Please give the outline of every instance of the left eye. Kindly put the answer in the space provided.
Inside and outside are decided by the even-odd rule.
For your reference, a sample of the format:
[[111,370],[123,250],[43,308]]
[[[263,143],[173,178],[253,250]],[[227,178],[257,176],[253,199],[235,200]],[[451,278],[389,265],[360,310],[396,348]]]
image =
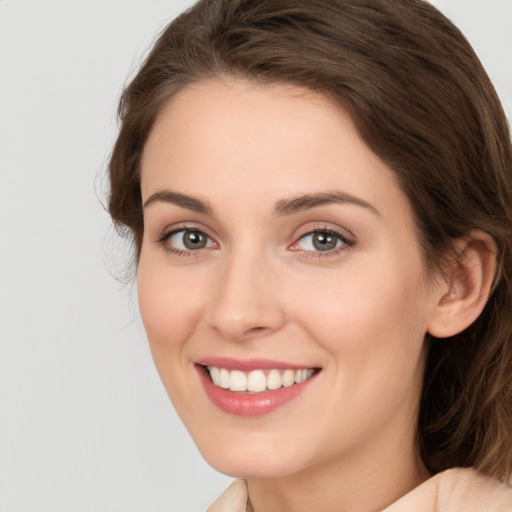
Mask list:
[[183,251],[193,251],[205,248],[212,247],[214,244],[212,240],[204,233],[198,230],[183,229],[170,234],[167,239],[167,244],[173,249]]
[[316,251],[325,252],[337,249],[347,244],[347,242],[338,234],[327,231],[318,231],[316,232],[309,233],[300,238],[296,245],[300,249],[306,251]]

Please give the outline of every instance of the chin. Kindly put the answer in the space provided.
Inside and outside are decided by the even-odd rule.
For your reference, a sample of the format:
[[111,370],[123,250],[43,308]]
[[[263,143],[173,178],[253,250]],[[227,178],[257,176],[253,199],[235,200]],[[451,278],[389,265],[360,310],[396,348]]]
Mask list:
[[234,478],[253,479],[260,479],[285,477],[293,473],[293,464],[290,464],[287,459],[280,458],[280,460],[258,459],[248,460],[244,458],[238,457],[234,454],[224,454],[218,453],[204,458],[215,470],[226,475]]
[[261,434],[254,436],[246,433],[239,436],[230,436],[224,435],[222,439],[217,440],[207,439],[194,439],[199,450],[206,461],[217,471],[234,478],[272,478],[283,477],[300,470],[305,464],[305,456],[296,448],[290,447],[288,443],[282,441],[278,443],[275,435],[267,436]]

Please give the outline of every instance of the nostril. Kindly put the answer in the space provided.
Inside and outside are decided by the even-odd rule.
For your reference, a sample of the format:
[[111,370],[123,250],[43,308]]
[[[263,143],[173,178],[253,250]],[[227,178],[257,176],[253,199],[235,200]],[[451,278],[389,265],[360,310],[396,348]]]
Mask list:
[[246,334],[253,334],[260,333],[267,330],[268,329],[262,326],[257,326],[252,328],[246,331]]

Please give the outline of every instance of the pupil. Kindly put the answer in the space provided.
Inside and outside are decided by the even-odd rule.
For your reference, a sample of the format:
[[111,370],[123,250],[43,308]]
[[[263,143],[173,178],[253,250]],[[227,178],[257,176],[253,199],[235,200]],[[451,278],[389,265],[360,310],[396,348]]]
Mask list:
[[334,236],[328,234],[322,233],[316,233],[313,238],[313,244],[315,248],[321,251],[325,251],[330,250],[335,248],[337,240]]
[[206,243],[206,237],[202,233],[193,231],[189,231],[184,234],[183,242],[185,246],[189,249],[199,249],[205,247]]

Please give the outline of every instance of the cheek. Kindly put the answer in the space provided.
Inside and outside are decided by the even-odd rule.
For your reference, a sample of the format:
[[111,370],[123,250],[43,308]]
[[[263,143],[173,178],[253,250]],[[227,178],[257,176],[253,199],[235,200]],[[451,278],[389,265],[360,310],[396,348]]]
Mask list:
[[202,295],[201,280],[187,278],[185,272],[175,271],[156,261],[150,261],[141,255],[137,279],[139,308],[146,332],[153,360],[162,382],[171,401],[185,423],[190,406],[189,397],[200,390],[191,388],[190,381],[195,382],[194,376],[195,370],[187,355],[186,344],[193,334],[200,320],[202,308]]
[[419,317],[422,313],[424,300],[419,272],[402,275],[389,269],[373,271],[367,267],[364,271],[351,270],[338,276],[334,274],[325,277],[323,282],[318,280],[315,286],[304,282],[304,289],[295,290],[294,296],[306,298],[301,303],[301,314],[297,315],[323,332],[326,339],[337,339],[341,336],[351,340],[355,346],[361,346],[362,341],[369,344],[378,343],[378,339],[367,336],[371,333],[393,331],[398,334],[401,328],[418,326]]
[[201,279],[196,277],[190,278],[186,272],[172,271],[171,267],[166,268],[156,262],[148,261],[141,256],[137,278],[139,308],[150,344],[170,346],[179,344],[194,326],[202,308],[200,301],[202,293],[200,289]]
[[351,443],[363,442],[389,425],[404,429],[403,424],[413,424],[423,379],[424,357],[424,342],[426,310],[420,273],[411,273],[405,276],[388,268],[386,272],[369,270],[361,273],[354,272],[337,282],[333,280],[330,286],[323,289],[317,288],[309,295],[309,302],[303,303],[296,315],[303,328],[328,355],[329,362],[325,376],[328,381],[328,386],[333,392],[325,396],[316,414],[325,439],[337,439],[336,443],[345,448]]
[[415,270],[404,272],[398,266],[385,268],[375,266],[374,270],[368,266],[361,272],[355,270],[338,279],[334,277],[327,286],[310,289],[307,302],[303,303],[295,317],[331,357],[333,364],[341,371],[336,372],[337,385],[343,388],[348,386],[370,396],[375,396],[375,386],[402,386],[404,381],[416,379],[421,371],[421,357],[428,316],[428,301],[421,282],[422,276],[421,271]]
[[187,395],[187,389],[182,387],[189,376],[188,374],[193,368],[184,350],[187,340],[191,337],[199,322],[203,308],[201,303],[203,299],[201,279],[187,277],[187,272],[175,271],[141,255],[137,279],[139,308],[141,316],[146,332],[154,363],[171,399],[179,409],[180,398]]

